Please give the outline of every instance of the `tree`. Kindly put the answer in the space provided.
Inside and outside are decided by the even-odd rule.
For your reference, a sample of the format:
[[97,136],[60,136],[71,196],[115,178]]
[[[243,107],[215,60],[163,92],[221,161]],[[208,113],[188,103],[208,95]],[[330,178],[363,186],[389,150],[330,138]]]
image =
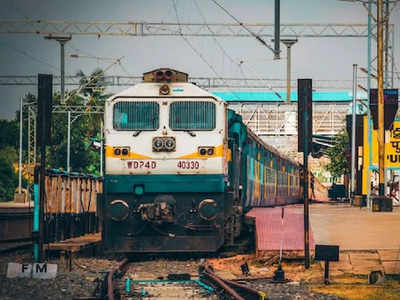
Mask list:
[[[87,148],[90,143],[90,138],[95,137],[100,138],[101,121],[103,120],[103,114],[72,114],[71,135],[70,162],[72,171],[94,174],[99,174],[100,155],[99,151],[93,151]],[[76,74],[81,77],[80,82],[81,86],[76,94],[70,97],[66,105],[72,106],[77,105],[81,106],[85,104],[88,108],[91,106],[104,106],[106,100],[110,95],[104,94],[105,89],[104,74],[103,70],[97,69],[87,77],[81,70]],[[52,119],[52,144],[51,149],[48,153],[48,168],[67,169],[67,150],[68,145],[67,138],[67,114],[53,114]],[[58,94],[53,97],[53,105],[60,104],[60,98]]]
[[[83,87],[78,94],[85,99],[85,105],[90,106],[104,106],[106,99],[112,95],[110,94],[105,94],[105,84],[106,84],[104,71],[101,69],[96,69],[88,76],[84,75],[83,71],[78,71],[76,75],[80,77],[80,83]],[[97,114],[89,114],[88,117],[88,132],[90,136],[94,137],[98,133],[101,126],[102,118],[104,116]]]
[[17,122],[17,120],[7,121],[9,120],[0,120],[0,149],[9,146],[16,148],[18,148],[19,138],[19,126]]
[[0,202],[7,201],[11,201],[13,198],[14,191],[18,183],[18,178],[17,176],[12,165],[18,161],[18,153],[17,153],[19,138],[19,123],[15,120],[10,121],[6,120],[0,120]]
[[18,182],[18,178],[16,174],[13,169],[12,165],[8,159],[7,158],[7,157],[0,156],[0,202],[9,201],[13,199],[14,192],[16,187],[17,187]]
[[346,131],[342,131],[335,136],[334,143],[333,147],[327,149],[326,152],[330,159],[330,163],[326,166],[326,170],[330,172],[334,179],[340,177],[345,174],[349,173],[349,169],[347,165],[347,161],[346,154],[349,148],[349,139],[348,135]]

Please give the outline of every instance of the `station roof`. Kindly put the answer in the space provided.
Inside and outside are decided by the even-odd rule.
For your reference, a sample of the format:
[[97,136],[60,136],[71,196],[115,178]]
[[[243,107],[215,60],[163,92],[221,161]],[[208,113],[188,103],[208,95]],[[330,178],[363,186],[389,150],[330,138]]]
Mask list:
[[[286,102],[286,92],[279,92],[250,91],[232,91],[230,92],[212,92],[215,96],[219,97],[228,102]],[[333,92],[325,91],[323,92],[313,92],[313,102],[352,102],[352,93],[347,91],[337,91]],[[368,95],[364,92],[359,92],[357,96],[358,99],[366,99]],[[291,101],[297,102],[297,92],[291,92]],[[280,94],[281,98],[277,95]]]

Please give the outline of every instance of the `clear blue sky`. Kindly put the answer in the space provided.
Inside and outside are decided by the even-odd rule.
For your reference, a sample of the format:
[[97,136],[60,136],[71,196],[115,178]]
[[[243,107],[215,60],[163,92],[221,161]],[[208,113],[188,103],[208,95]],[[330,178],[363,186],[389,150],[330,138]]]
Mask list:
[[[66,45],[66,55],[73,53],[114,58],[124,56],[122,63],[124,70],[117,66],[110,69],[107,75],[140,75],[144,72],[162,66],[172,67],[188,73],[192,76],[216,76],[207,66],[180,37],[147,37],[143,38],[125,37],[75,37]],[[172,0],[114,0],[70,0],[1,0],[0,19],[62,20],[83,21],[134,21],[177,22]],[[295,45],[292,52],[292,78],[305,77],[316,79],[352,79],[352,64],[366,65],[367,55],[367,40],[358,38],[303,38]],[[48,73],[59,74],[59,43],[44,40],[42,36],[24,35],[0,35],[0,75],[34,75],[38,73]],[[367,23],[367,11],[358,3],[351,3],[334,0],[281,0],[281,23]],[[219,38],[218,40],[230,56],[237,62],[244,60],[243,69],[246,77],[285,78],[286,70],[286,60],[274,61],[271,52],[253,39],[229,38]],[[274,0],[219,0],[217,1],[243,22],[256,23],[272,23],[274,19]],[[210,0],[176,0],[180,22],[217,22],[234,23],[231,19]],[[212,38],[189,38],[193,45],[214,68],[220,76],[242,77],[239,68],[226,57]],[[36,87],[10,87],[0,86],[0,118],[13,118],[18,105],[19,98],[29,91],[36,94]],[[81,69],[88,74],[97,67],[105,68],[109,62],[86,59],[76,59],[66,58],[66,74],[73,74]],[[400,3],[393,12],[391,22],[395,24],[397,38],[400,32]],[[395,59],[400,63],[400,38],[396,39],[395,49],[396,53]]]

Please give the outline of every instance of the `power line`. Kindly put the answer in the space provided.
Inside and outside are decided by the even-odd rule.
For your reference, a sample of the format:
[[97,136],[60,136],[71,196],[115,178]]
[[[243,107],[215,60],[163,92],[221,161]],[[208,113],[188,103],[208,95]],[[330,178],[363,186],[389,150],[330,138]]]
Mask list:
[[[245,73],[241,65],[241,63],[238,64],[227,52],[224,48],[219,42],[215,36],[213,36],[213,39],[218,46],[222,52],[231,62],[234,65],[238,68],[243,78],[246,78]],[[204,24],[211,32],[211,29],[207,23],[205,17],[200,8],[197,2],[197,0],[194,0],[194,2],[199,12],[203,19]],[[281,95],[276,91],[269,85],[267,83],[267,88],[274,92],[278,97],[280,99],[282,99]]]
[[210,0],[213,2],[219,7],[228,15],[234,20],[251,35],[263,45],[269,49],[275,54],[275,50],[264,41],[260,36],[256,34],[252,31],[242,22],[235,17],[226,9],[215,0]]
[[192,44],[182,33],[182,31],[179,17],[176,4],[176,0],[172,0],[177,20],[180,35],[182,38],[186,43],[199,57],[214,73],[216,76],[221,77],[215,69],[204,57]]
[[21,50],[18,49],[14,47],[0,43],[0,46],[2,46],[10,49],[24,56],[29,58],[34,61],[38,62],[36,63],[44,64],[55,70],[59,71],[59,68],[55,66],[50,64],[43,60],[35,57],[28,53],[28,52]]
[[[205,58],[191,43],[182,33],[181,27],[180,25],[180,21],[176,4],[175,0],[171,0],[173,1],[173,5],[175,12],[180,33],[181,33],[181,36],[184,40],[189,46],[202,60],[215,74],[215,75],[223,80],[223,79],[216,70]],[[231,90],[231,92],[237,99],[238,100],[240,99],[235,92]]]

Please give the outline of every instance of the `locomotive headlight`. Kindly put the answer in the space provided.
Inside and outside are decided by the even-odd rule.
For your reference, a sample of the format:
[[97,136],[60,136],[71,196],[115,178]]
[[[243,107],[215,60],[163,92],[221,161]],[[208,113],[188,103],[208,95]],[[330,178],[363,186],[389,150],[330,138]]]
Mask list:
[[164,140],[160,137],[157,137],[153,138],[153,150],[156,151],[161,151],[164,145]]
[[155,75],[155,78],[157,82],[161,81],[164,77],[164,72],[160,70],[161,71],[157,71]]
[[119,222],[124,220],[128,218],[129,214],[129,206],[125,201],[121,200],[115,200],[110,203],[110,212],[112,220]]
[[206,155],[210,156],[214,155],[214,147],[199,147],[199,151],[198,149],[200,155]]
[[122,155],[126,156],[127,154],[128,156],[129,150],[128,148],[127,148],[123,148],[122,151]]
[[205,220],[210,221],[216,218],[217,212],[217,205],[214,199],[205,199],[201,201],[199,205],[199,214],[201,218]]
[[165,139],[165,147],[167,151],[171,151],[175,150],[176,142],[175,143],[175,138],[169,137]]
[[173,74],[170,70],[166,70],[168,71],[165,71],[164,76],[165,74],[165,79],[168,81],[170,81],[173,75]]
[[115,148],[114,151],[115,156],[116,155],[120,155],[121,153],[121,149],[119,148]]

